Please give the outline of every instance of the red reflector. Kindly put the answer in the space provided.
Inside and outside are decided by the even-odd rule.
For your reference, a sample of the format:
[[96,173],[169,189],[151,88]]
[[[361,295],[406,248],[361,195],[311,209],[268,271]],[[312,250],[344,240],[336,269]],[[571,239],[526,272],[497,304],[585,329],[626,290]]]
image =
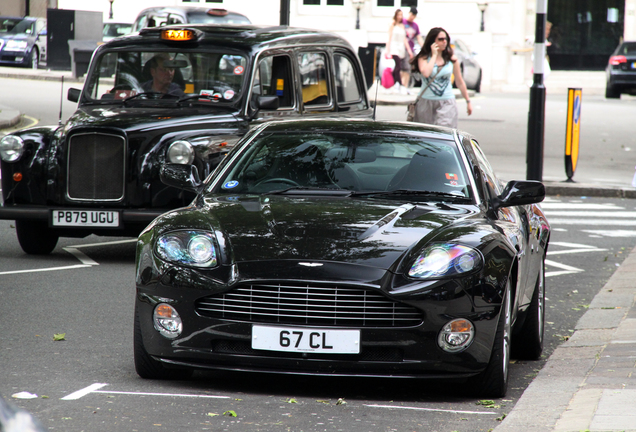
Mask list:
[[610,57],[609,62],[610,65],[618,65],[622,63],[626,63],[627,61],[626,57],[621,55],[617,56],[614,56]]
[[19,182],[23,179],[23,175],[20,173],[18,172],[13,174],[13,180],[17,182]]
[[218,145],[221,147],[227,146],[228,143],[226,142],[222,142]]
[[229,13],[228,12],[226,9],[214,8],[212,9],[210,9],[206,12],[210,15],[219,16],[225,16]]

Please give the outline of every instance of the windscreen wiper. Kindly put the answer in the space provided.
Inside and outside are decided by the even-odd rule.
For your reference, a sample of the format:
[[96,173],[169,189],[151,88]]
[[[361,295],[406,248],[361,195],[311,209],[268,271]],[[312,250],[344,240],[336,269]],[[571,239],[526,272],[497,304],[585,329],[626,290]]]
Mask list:
[[351,191],[344,189],[329,188],[311,187],[297,186],[293,186],[284,189],[267,192],[263,193],[263,195],[322,195],[329,196],[327,195],[345,196],[349,196],[351,193]]
[[155,92],[141,92],[123,99],[122,103],[126,104],[129,101],[138,98],[142,96],[145,96],[156,95],[154,96],[161,95],[158,97],[151,98],[154,100],[155,99],[161,99],[165,98],[174,99],[178,99],[177,95],[168,94],[168,93],[164,94]]
[[471,199],[463,195],[459,195],[455,193],[436,191],[417,190],[407,189],[395,189],[397,190],[383,191],[364,191],[350,192],[350,196],[421,196],[435,198],[451,198],[456,201],[465,202],[470,202]]

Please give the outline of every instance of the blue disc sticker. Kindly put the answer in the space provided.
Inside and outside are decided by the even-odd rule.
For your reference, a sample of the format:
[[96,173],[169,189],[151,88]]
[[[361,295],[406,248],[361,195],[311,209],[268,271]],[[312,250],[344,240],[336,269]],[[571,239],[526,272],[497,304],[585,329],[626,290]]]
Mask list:
[[239,185],[239,182],[235,180],[234,180],[226,182],[223,186],[223,189],[230,189],[234,188]]

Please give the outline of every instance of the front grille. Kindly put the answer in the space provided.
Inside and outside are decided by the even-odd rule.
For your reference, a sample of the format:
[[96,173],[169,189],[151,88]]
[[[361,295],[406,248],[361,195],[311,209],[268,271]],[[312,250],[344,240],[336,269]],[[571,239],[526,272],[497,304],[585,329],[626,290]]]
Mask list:
[[323,326],[354,327],[399,327],[416,326],[422,323],[422,315],[416,308],[394,301],[376,292],[364,289],[333,285],[321,286],[314,284],[260,284],[258,285],[243,285],[221,295],[204,297],[196,301],[195,306],[197,313],[203,316],[221,319],[268,323]]
[[122,200],[124,193],[125,139],[121,136],[97,133],[74,134],[69,140],[68,153],[68,198],[82,200],[115,201]]

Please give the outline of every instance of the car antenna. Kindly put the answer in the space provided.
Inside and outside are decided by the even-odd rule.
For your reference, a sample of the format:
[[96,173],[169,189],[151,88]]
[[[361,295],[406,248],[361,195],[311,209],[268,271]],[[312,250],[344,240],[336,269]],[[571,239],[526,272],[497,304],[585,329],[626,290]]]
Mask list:
[[376,82],[376,86],[375,99],[373,113],[373,118],[371,118],[375,121],[376,120],[376,116],[377,102],[378,88],[380,84],[380,79],[377,79]]
[[58,124],[61,125],[62,125],[62,115],[63,97],[64,77],[64,75],[62,75],[61,78],[61,86],[60,103],[60,107]]

